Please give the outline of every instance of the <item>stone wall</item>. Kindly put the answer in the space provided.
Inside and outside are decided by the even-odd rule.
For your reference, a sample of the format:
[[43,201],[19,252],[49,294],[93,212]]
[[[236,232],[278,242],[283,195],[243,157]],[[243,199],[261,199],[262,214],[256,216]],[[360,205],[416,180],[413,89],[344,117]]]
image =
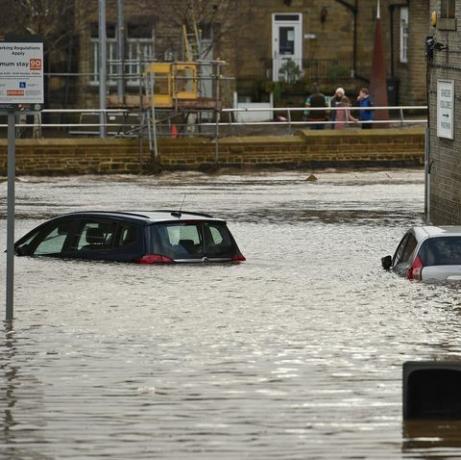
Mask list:
[[394,73],[399,82],[399,105],[426,105],[427,101],[426,80],[426,76],[425,38],[428,34],[430,21],[429,6],[429,0],[420,0],[417,2],[404,2],[401,6],[408,7],[409,15],[408,57],[408,62],[403,64],[400,60],[400,5],[395,3],[393,20],[394,40],[393,59],[394,57]]
[[[215,31],[215,38],[213,42],[213,57],[225,60],[224,75],[235,78],[235,84],[241,95],[256,98],[269,89],[272,78],[272,14],[277,13],[302,13],[302,38],[305,91],[311,91],[314,80],[318,77],[323,81],[322,90],[332,95],[336,86],[343,85],[355,93],[356,87],[365,85],[370,76],[373,49],[376,12],[376,1],[362,0],[347,3],[334,0],[250,0],[232,0],[232,5],[236,4],[235,14],[230,14],[213,24]],[[400,78],[402,102],[414,104],[425,103],[425,74],[421,66],[424,62],[424,39],[429,18],[428,9],[429,0],[421,0],[409,2],[405,0],[382,0],[381,7],[383,37],[389,77],[391,69],[391,41],[390,16],[391,6],[394,5],[394,52],[395,76]],[[181,28],[173,14],[168,17],[159,14],[159,4],[163,5],[161,10],[174,12],[178,4],[184,4],[185,0],[125,0],[125,17],[128,24],[138,22],[141,16],[150,20],[152,24],[156,59],[163,60],[167,50],[172,50],[178,59],[182,56]],[[86,1],[78,0],[78,10],[76,27],[79,38],[79,71],[85,74],[92,71],[91,25],[97,23],[97,9],[92,9],[90,14],[82,12]],[[399,6],[409,4],[409,17],[410,31],[408,64],[399,64]],[[81,107],[95,107],[98,103],[97,85],[89,84],[89,75],[84,75],[79,78],[78,96]],[[358,9],[357,22],[356,79],[351,78],[354,56],[354,16],[346,4],[352,7],[356,4]],[[116,19],[114,1],[107,1],[107,24],[113,24]],[[227,81],[225,86],[229,91],[234,88],[234,82]],[[113,85],[109,90],[113,95],[116,89]],[[132,94],[137,95],[136,88],[130,88]],[[221,6],[230,0],[220,0]]]
[[[166,169],[212,170],[218,167],[244,168],[265,167],[293,168],[298,167],[314,168],[335,167],[340,168],[385,166],[386,167],[423,165],[424,137],[423,130],[409,129],[370,130],[366,132],[351,129],[342,132],[326,131],[322,133],[311,131],[302,131],[293,136],[271,136],[231,137],[219,140],[219,160],[216,164],[216,145],[212,140],[195,138],[187,139],[163,139],[159,141],[160,160],[154,163],[146,145],[142,145],[142,154],[138,141],[111,139],[62,139],[18,140],[16,159],[18,175],[112,174],[117,173],[127,174],[148,173]],[[3,138],[0,142],[0,174],[5,175],[7,163],[7,143]]]
[[[461,38],[459,31],[461,24],[461,10],[457,1],[457,25],[455,21],[452,27],[445,27],[444,21],[440,21],[437,30],[429,31],[436,34],[437,41],[448,46],[448,51],[435,51],[433,62],[430,69],[431,73],[430,98],[430,159],[432,166],[431,170],[430,201],[430,214],[432,222],[436,224],[461,224],[461,159],[460,155],[461,147],[461,112],[459,104],[461,97],[461,55],[458,51],[461,47]],[[440,79],[454,80],[455,99],[454,108],[454,140],[437,137],[437,81]],[[431,9],[440,12],[440,0],[431,0]]]

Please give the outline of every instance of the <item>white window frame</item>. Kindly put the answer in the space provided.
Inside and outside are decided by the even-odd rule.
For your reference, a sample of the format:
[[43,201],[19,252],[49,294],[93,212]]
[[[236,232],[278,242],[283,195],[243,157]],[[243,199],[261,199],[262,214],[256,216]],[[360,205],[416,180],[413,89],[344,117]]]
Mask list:
[[[154,47],[153,38],[127,38],[125,47],[126,51],[125,75],[134,75],[126,80],[128,87],[139,87],[139,74],[143,73],[146,61],[153,61]],[[114,38],[107,38],[107,54],[108,58],[107,71],[108,77],[107,84],[110,86],[116,86],[116,79],[110,77],[118,74],[117,51],[117,40]],[[92,74],[90,78],[90,84],[94,86],[99,86],[99,42],[98,38],[91,38],[92,61],[91,66]]]
[[409,27],[409,11],[408,7],[401,7],[400,10],[400,63],[408,63],[408,49]]

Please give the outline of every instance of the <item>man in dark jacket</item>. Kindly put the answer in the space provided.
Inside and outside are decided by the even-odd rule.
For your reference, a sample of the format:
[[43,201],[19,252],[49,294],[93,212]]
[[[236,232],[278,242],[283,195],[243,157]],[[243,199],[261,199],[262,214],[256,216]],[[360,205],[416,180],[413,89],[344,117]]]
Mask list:
[[[304,119],[310,122],[320,122],[318,123],[308,125],[312,129],[321,130],[325,128],[325,124],[324,123],[327,119],[327,115],[326,110],[305,110],[304,113]],[[317,85],[315,85],[313,93],[306,99],[305,104],[305,108],[315,108],[317,109],[322,108],[326,109],[328,105],[326,96],[321,93]]]

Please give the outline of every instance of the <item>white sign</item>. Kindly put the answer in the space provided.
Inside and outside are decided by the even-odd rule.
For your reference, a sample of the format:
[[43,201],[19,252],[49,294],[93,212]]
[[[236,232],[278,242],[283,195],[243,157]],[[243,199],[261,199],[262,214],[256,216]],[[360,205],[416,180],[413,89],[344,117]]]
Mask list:
[[44,104],[43,68],[43,43],[39,42],[0,42],[0,105],[5,104]]
[[454,139],[454,80],[437,80],[437,136],[441,138]]

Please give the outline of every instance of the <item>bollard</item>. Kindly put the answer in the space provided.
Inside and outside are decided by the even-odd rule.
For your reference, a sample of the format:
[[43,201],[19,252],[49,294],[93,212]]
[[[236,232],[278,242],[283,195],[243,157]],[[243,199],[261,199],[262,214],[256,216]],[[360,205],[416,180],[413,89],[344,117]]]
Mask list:
[[403,416],[404,420],[418,419],[461,420],[461,361],[410,361],[403,364]]

